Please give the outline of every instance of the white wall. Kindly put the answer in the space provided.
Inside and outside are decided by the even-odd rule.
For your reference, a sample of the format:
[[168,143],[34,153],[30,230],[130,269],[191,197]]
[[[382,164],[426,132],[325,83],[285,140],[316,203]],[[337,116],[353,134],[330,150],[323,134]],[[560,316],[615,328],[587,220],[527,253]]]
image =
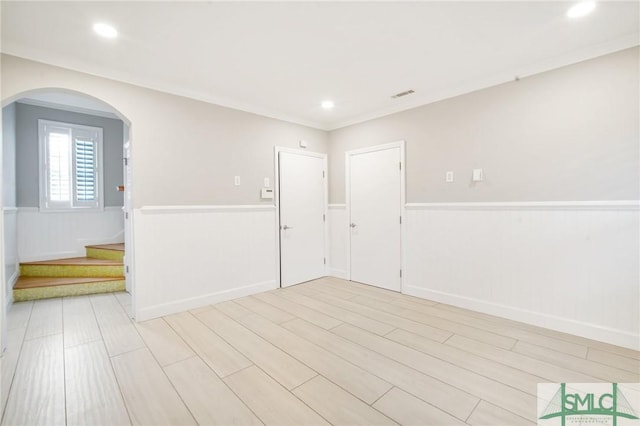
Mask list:
[[[344,174],[344,153],[349,150],[401,140],[406,140],[407,202],[486,202],[519,201],[626,200],[640,198],[640,87],[640,47],[636,47],[478,91],[333,131],[330,135],[329,171],[330,203],[345,203]],[[473,168],[483,168],[485,179],[482,184],[472,184],[471,175]],[[455,182],[444,182],[447,170],[455,172]]]
[[4,238],[3,245],[4,253],[5,285],[7,300],[9,303],[12,299],[12,289],[14,284],[18,277],[17,234],[16,207],[16,110],[16,104],[12,103],[2,109],[2,184],[3,198],[2,209],[4,225]]
[[46,212],[42,212],[37,208],[27,208],[19,207],[17,213],[18,257],[23,262],[85,256],[85,245],[115,243],[124,241],[124,219],[121,207],[107,207],[102,211]]
[[3,153],[2,161],[3,171],[2,177],[3,207],[16,207],[17,203],[16,186],[16,138],[17,110],[15,102],[2,108],[2,155]]
[[274,206],[181,206],[145,207],[134,211],[136,231],[136,279],[138,283],[153,283],[153,287],[138,285],[135,296],[140,307],[136,319],[143,320],[276,288],[276,219]]

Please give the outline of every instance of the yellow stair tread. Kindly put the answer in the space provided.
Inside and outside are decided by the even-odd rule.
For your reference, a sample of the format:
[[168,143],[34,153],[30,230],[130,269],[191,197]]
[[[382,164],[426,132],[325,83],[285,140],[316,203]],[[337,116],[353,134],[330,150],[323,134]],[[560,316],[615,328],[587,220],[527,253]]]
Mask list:
[[118,281],[126,279],[123,277],[98,277],[94,278],[90,277],[81,277],[77,278],[65,277],[20,277],[14,286],[14,289],[22,289],[35,288],[66,285],[81,284],[99,282]]
[[84,247],[88,248],[97,249],[108,250],[121,251],[125,251],[125,244],[123,243],[117,243],[115,244],[94,245],[89,245]]
[[86,257],[77,257],[75,258],[67,258],[33,262],[22,262],[21,265],[77,265],[110,266],[120,266],[124,264],[118,261],[101,259],[90,258]]

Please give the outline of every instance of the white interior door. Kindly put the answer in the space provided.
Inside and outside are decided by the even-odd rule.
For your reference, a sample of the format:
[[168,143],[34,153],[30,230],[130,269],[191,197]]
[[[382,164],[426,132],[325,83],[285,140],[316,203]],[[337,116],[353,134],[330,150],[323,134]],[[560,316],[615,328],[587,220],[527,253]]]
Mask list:
[[326,155],[305,152],[281,151],[278,153],[279,171],[279,190],[281,286],[285,287],[325,276],[325,242],[326,186],[325,181]]
[[402,267],[401,232],[403,193],[402,165],[403,143],[395,143],[364,150],[351,151],[346,154],[348,183],[347,189],[350,224],[350,276],[351,280],[395,291],[401,291],[401,271]]

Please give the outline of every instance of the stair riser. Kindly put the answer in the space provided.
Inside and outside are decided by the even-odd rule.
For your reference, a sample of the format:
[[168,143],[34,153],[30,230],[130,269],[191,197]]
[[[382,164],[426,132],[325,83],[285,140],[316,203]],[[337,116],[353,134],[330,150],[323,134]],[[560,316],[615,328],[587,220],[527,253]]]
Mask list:
[[20,272],[21,276],[55,277],[122,277],[124,274],[124,267],[121,265],[27,265],[20,265]]
[[125,280],[115,280],[95,283],[76,284],[34,288],[13,290],[13,297],[15,302],[61,297],[103,293],[125,291]]
[[121,262],[123,261],[124,253],[123,251],[113,250],[108,250],[88,247],[85,249],[86,253],[86,257],[98,259],[111,260]]

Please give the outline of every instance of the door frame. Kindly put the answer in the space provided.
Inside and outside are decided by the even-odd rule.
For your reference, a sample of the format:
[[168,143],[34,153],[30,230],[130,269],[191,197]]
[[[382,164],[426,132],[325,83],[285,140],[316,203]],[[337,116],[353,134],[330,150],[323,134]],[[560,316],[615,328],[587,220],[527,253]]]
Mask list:
[[[125,290],[130,293],[132,306],[128,315],[135,320],[136,316],[136,294],[134,282],[135,259],[134,240],[134,221],[132,181],[132,154],[131,133],[131,125],[127,125],[128,131],[124,131],[123,146],[123,181],[124,185],[123,202],[125,252],[125,261],[124,265],[125,271]],[[131,249],[126,250],[127,246]]]
[[275,215],[276,266],[277,288],[282,288],[281,260],[281,246],[280,241],[281,235],[280,224],[280,177],[279,154],[282,152],[319,158],[323,160],[324,176],[324,189],[323,212],[325,218],[323,227],[324,241],[324,252],[326,261],[324,267],[324,274],[327,275],[328,267],[328,255],[329,239],[327,222],[328,218],[328,178],[327,161],[328,155],[325,153],[320,153],[298,149],[278,146],[274,146],[274,167],[275,173],[273,187],[274,191]]
[[345,153],[345,199],[347,218],[347,231],[348,235],[346,247],[347,251],[347,274],[348,280],[351,280],[351,245],[352,233],[350,228],[351,218],[351,180],[350,176],[351,168],[350,164],[352,156],[362,154],[396,148],[400,148],[400,166],[401,170],[400,185],[400,197],[401,231],[400,236],[401,240],[400,249],[400,254],[402,275],[400,279],[400,292],[403,293],[406,274],[406,224],[406,213],[405,209],[406,199],[406,170],[405,139],[393,142],[347,151]]

